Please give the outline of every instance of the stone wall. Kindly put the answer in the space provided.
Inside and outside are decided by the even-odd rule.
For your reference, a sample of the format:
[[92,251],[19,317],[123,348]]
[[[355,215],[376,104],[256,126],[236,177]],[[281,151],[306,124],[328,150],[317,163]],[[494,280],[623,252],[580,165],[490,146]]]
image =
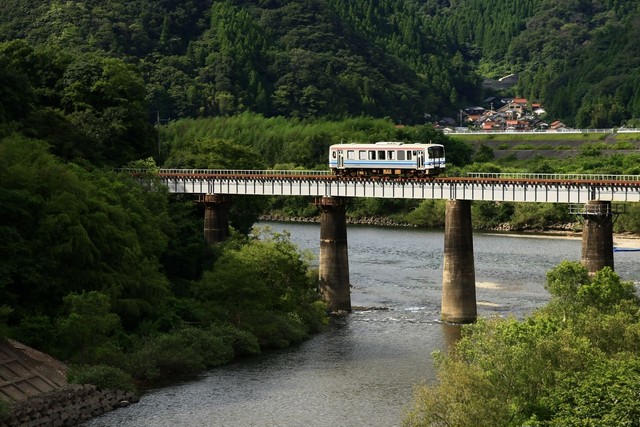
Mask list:
[[9,416],[0,420],[0,427],[59,427],[76,426],[90,419],[119,407],[127,406],[131,403],[136,403],[139,399],[134,393],[117,390],[98,390],[94,385],[69,385],[61,389],[43,393],[26,400],[11,404],[11,412]]

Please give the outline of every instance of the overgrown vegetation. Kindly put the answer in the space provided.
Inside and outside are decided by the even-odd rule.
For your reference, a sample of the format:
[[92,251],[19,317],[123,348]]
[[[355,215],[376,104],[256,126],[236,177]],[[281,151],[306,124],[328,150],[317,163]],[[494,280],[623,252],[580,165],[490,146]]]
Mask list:
[[[0,141],[0,193],[3,222],[0,226],[0,296],[3,333],[74,364],[109,366],[79,369],[77,378],[89,378],[102,383],[113,375],[113,380],[125,383],[127,374],[135,380],[149,382],[166,375],[191,373],[227,362],[237,356],[260,353],[261,349],[294,345],[320,329],[326,319],[325,308],[316,294],[317,278],[310,269],[308,257],[297,250],[285,236],[262,230],[249,235],[238,234],[223,246],[209,251],[201,236],[201,215],[191,202],[171,201],[161,186],[152,191],[143,188],[129,177],[98,169],[86,170],[72,163],[65,163],[50,154],[45,143],[14,135]],[[126,374],[112,375],[112,367]]]
[[539,426],[637,426],[640,415],[637,394],[640,386],[640,304],[633,283],[622,281],[608,266],[590,278],[585,268],[578,263],[564,261],[548,273],[546,287],[553,297],[548,305],[523,319],[482,319],[477,324],[465,327],[462,339],[450,354],[436,354],[438,383],[416,387],[414,404],[404,419],[404,426]]

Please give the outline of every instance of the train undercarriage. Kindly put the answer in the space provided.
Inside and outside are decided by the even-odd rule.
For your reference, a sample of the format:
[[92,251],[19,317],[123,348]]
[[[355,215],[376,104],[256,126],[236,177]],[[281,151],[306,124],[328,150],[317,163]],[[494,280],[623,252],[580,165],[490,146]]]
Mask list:
[[363,168],[349,168],[347,169],[332,169],[334,175],[341,177],[354,177],[369,178],[373,177],[394,178],[416,178],[435,177],[441,173],[439,169],[422,170],[410,169],[385,169]]

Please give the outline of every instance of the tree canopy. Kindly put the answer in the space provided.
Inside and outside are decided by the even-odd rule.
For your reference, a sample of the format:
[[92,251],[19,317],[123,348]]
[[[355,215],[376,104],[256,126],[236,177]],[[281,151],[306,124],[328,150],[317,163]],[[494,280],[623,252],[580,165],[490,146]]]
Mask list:
[[423,385],[416,389],[414,404],[404,420],[404,426],[558,426],[637,426],[640,418],[640,408],[635,399],[640,382],[639,301],[633,283],[623,281],[607,267],[591,278],[581,264],[565,261],[548,273],[547,287],[553,296],[548,305],[522,320],[510,319],[484,319],[465,329],[462,339],[449,355],[438,355],[437,362],[439,382],[434,385]]
[[[299,0],[288,2],[244,0],[192,0],[185,2],[134,0],[124,5],[118,0],[77,2],[11,0],[0,5],[0,41],[24,40],[39,50],[45,47],[70,61],[77,55],[83,57],[68,77],[97,78],[96,70],[82,66],[82,61],[104,62],[95,55],[121,60],[137,68],[146,88],[147,118],[209,117],[251,111],[268,116],[341,118],[362,115],[391,118],[397,123],[423,123],[425,114],[435,116],[454,115],[463,106],[479,102],[486,95],[480,80],[515,73],[521,78],[512,95],[524,96],[543,103],[550,115],[572,125],[584,127],[611,127],[638,118],[637,32],[634,27],[640,12],[634,0],[598,1],[577,0],[568,2],[516,0],[505,3],[501,0],[440,1]],[[77,93],[77,85],[70,85],[66,107],[78,108],[88,94]],[[101,79],[108,81],[126,70],[107,63]],[[112,94],[103,108],[116,108]],[[91,116],[108,113],[99,107]],[[43,71],[34,74],[43,84]],[[12,86],[22,84],[10,79]]]

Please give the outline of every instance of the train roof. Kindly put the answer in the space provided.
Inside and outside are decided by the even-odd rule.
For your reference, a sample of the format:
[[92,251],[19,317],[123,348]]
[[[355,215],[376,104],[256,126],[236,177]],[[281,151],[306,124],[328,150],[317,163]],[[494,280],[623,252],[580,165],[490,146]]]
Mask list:
[[406,143],[402,142],[382,141],[374,143],[355,143],[337,144],[331,145],[330,149],[331,148],[371,148],[398,147],[415,148],[435,146],[443,146],[442,144],[424,143]]

